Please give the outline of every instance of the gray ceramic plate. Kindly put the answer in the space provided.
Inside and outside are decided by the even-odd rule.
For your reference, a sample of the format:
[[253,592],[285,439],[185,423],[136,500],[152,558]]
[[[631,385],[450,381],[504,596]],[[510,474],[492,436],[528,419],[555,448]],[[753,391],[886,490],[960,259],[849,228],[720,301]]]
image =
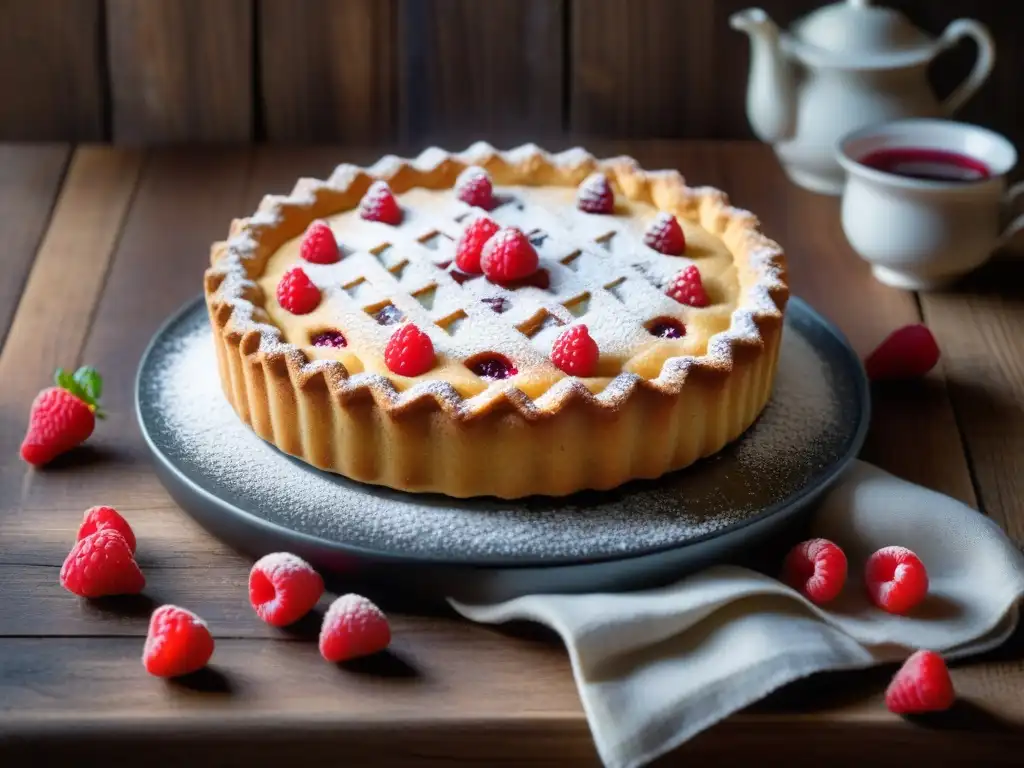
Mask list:
[[689,468],[654,481],[633,482],[611,492],[505,502],[494,499],[458,500],[436,495],[414,495],[352,481],[314,469],[283,454],[254,435],[234,414],[221,393],[203,301],[189,303],[158,332],[141,361],[136,390],[138,419],[160,477],[176,501],[211,532],[252,556],[286,548],[331,571],[358,571],[360,576],[412,590],[471,599],[493,599],[531,592],[566,592],[633,589],[661,583],[749,548],[789,522],[834,481],[861,448],[869,419],[869,389],[859,360],[840,333],[802,301],[790,302],[774,396],[758,422],[728,449]]

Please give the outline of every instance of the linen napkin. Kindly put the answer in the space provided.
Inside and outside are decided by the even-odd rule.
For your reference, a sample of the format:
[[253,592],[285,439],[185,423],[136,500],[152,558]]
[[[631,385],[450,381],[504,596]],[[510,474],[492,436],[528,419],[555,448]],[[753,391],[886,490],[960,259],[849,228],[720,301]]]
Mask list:
[[[855,462],[811,512],[810,535],[834,540],[845,550],[849,563],[849,578],[840,598],[820,608],[774,578],[739,566],[716,566],[662,588],[621,594],[531,595],[488,606],[450,600],[454,609],[473,621],[496,624],[515,619],[540,622],[557,631],[567,646],[575,679],[598,752],[608,768],[636,768],[669,751],[696,734],[790,682],[820,671],[862,668],[902,659],[918,648],[930,648],[953,658],[984,652],[1002,643],[1015,629],[1024,583],[1024,557],[994,522],[959,501],[902,480],[864,462]],[[866,597],[861,576],[865,559],[875,550],[892,544],[910,547],[926,565],[930,581],[929,597],[909,615],[895,616],[875,608]]]

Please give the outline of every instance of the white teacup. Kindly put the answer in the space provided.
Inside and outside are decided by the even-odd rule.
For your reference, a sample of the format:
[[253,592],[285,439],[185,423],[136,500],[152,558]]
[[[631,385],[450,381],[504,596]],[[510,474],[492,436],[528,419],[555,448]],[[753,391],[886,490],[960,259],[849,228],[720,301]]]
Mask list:
[[909,290],[926,290],[945,286],[983,264],[1009,237],[1024,228],[1024,213],[1005,224],[1014,200],[1024,194],[1024,182],[1006,190],[1006,174],[1015,166],[1018,156],[1012,144],[998,133],[973,125],[938,119],[905,119],[861,129],[845,136],[838,144],[838,158],[847,173],[842,199],[842,228],[853,249],[872,265],[873,275],[883,283]]

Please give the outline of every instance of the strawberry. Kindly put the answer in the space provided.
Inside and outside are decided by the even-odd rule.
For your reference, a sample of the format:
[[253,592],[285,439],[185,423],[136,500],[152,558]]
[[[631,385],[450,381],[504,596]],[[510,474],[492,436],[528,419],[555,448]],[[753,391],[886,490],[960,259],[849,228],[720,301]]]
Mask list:
[[214,640],[205,622],[192,612],[174,605],[162,605],[154,611],[151,617],[142,656],[142,663],[149,674],[159,677],[176,677],[193,673],[206,666],[214,651]]
[[128,543],[118,531],[107,527],[77,542],[63,563],[59,577],[62,588],[82,597],[93,598],[111,595],[134,594],[140,593],[145,588],[145,579],[134,558]]
[[678,256],[682,255],[686,249],[686,242],[684,233],[677,219],[667,212],[659,212],[655,218],[648,227],[644,235],[644,243],[649,247],[665,255]]
[[137,544],[133,531],[128,523],[114,508],[106,506],[93,506],[84,513],[83,521],[77,533],[77,540],[80,541],[94,534],[99,531],[108,529],[116,531],[121,534],[127,543],[131,552],[135,553]]
[[93,432],[96,418],[103,418],[104,414],[99,408],[99,402],[102,392],[102,378],[92,367],[81,367],[73,375],[59,368],[55,375],[55,386],[43,390],[35,397],[30,410],[29,425],[20,450],[22,458],[32,465],[41,466],[84,442]]
[[492,182],[490,176],[484,169],[477,166],[470,166],[460,173],[455,183],[454,190],[458,199],[469,205],[479,207],[486,211],[491,210],[495,205]]
[[902,327],[891,333],[865,360],[865,369],[870,380],[901,379],[921,377],[928,373],[937,363],[940,357],[940,351],[934,336],[928,328],[921,324],[910,324]]
[[590,335],[586,325],[579,324],[562,332],[555,341],[552,348],[551,357],[552,362],[562,371],[572,376],[587,377],[594,375],[599,359],[599,350],[597,345]]
[[327,264],[337,262],[340,258],[340,253],[337,241],[333,232],[327,223],[321,220],[316,220],[310,224],[304,233],[300,245],[300,257],[307,262],[321,264]]
[[366,220],[379,222],[395,226],[401,223],[402,217],[402,212],[389,186],[385,181],[378,180],[371,185],[359,203],[359,212],[361,217]]
[[676,275],[666,292],[668,296],[680,303],[695,307],[706,307],[710,302],[704,287],[700,273],[696,265],[690,265]]
[[885,693],[885,703],[889,711],[898,714],[915,714],[947,710],[954,704],[956,695],[948,669],[942,656],[931,650],[918,650],[907,659],[892,679]]
[[832,600],[842,591],[847,575],[847,559],[842,549],[831,541],[819,538],[805,541],[797,545],[788,553],[783,566],[783,581],[803,594],[814,603],[821,604]]
[[478,274],[482,271],[480,261],[482,249],[486,243],[500,228],[494,221],[485,216],[481,216],[472,222],[463,232],[456,246],[456,266],[463,272],[470,274]]
[[865,585],[869,596],[876,606],[890,613],[904,614],[910,611],[926,597],[929,585],[928,575],[924,565],[918,557],[910,550],[899,546],[889,546],[878,550],[869,557],[865,566]]
[[386,616],[376,605],[366,598],[355,594],[347,594],[334,601],[325,614],[319,638],[319,651],[328,662],[339,662],[377,653],[387,648],[392,637]]
[[614,212],[615,204],[614,193],[607,178],[603,173],[595,172],[588,176],[577,188],[577,207],[584,212],[596,214],[610,214]]
[[482,250],[480,262],[483,273],[492,283],[506,283],[526,278],[537,270],[539,260],[536,251],[525,234],[517,227],[507,227],[500,230],[487,240]]
[[282,276],[276,288],[276,295],[279,305],[289,312],[298,315],[307,314],[315,310],[321,301],[321,292],[305,273],[301,267],[292,267]]
[[416,376],[424,374],[433,367],[435,360],[434,348],[429,336],[411,323],[402,326],[393,333],[386,346],[384,356],[387,367],[394,373],[405,376]]
[[311,565],[297,556],[286,552],[278,552],[261,557],[252,567],[249,578],[249,591],[250,601],[258,616],[271,625],[281,627],[296,622],[309,612],[319,600],[324,590],[323,579]]

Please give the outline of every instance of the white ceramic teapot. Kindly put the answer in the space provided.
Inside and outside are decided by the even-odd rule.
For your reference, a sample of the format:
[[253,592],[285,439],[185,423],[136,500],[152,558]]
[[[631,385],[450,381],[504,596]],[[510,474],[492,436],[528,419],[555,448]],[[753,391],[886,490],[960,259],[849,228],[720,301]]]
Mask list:
[[[795,23],[789,32],[782,32],[763,10],[754,8],[736,13],[730,19],[731,26],[748,34],[751,42],[751,65],[746,104],[748,118],[758,138],[772,145],[787,174],[796,183],[819,193],[841,194],[845,175],[836,157],[836,146],[841,136],[866,125],[907,117],[943,117],[952,115],[975,93],[991,72],[995,58],[995,44],[985,25],[967,18],[953,21],[936,40],[894,10],[871,5],[871,0],[848,0],[822,7]],[[971,73],[944,101],[939,102],[927,81],[927,68],[933,59],[965,36],[975,39],[979,51]]]

